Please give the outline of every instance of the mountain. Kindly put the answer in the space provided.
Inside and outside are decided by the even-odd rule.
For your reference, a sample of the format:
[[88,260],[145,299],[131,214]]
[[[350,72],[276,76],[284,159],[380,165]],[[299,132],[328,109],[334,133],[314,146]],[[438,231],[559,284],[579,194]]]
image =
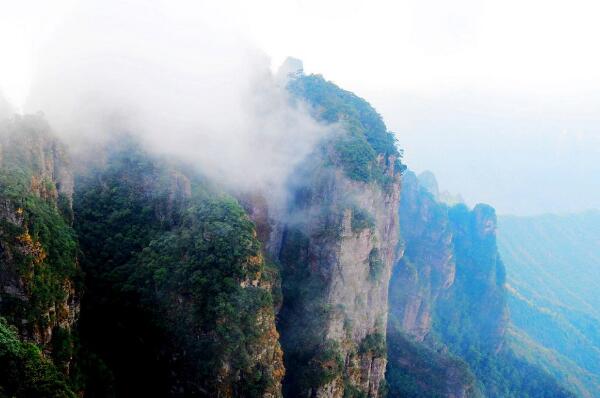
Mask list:
[[493,208],[480,204],[469,210],[463,203],[451,207],[438,201],[435,191],[430,191],[432,184],[423,185],[413,173],[408,172],[403,180],[403,189],[399,209],[404,252],[395,267],[390,285],[390,321],[388,325],[388,379],[391,397],[570,397],[574,395],[555,380],[549,372],[530,362],[511,347],[507,333],[509,322],[505,281],[505,269],[496,245],[496,216]]
[[546,215],[531,217],[502,216],[499,220],[499,247],[508,269],[509,304],[514,332],[515,345],[535,347],[535,358],[562,379],[576,386],[582,396],[593,397],[600,395],[600,315],[598,311],[600,300],[597,293],[600,286],[600,237],[600,211],[591,211],[580,214],[566,215]]
[[320,76],[299,76],[290,82],[289,89],[295,96],[308,102],[317,119],[329,124],[338,123],[344,128],[340,133],[327,139],[298,171],[290,188],[292,194],[287,217],[292,220],[283,227],[278,257],[282,272],[283,306],[280,315],[280,327],[288,372],[284,384],[287,396],[327,396],[331,397],[378,396],[386,365],[385,339],[387,318],[387,289],[399,234],[396,206],[399,198],[401,165],[392,134],[388,132],[381,118],[367,102],[325,80]]
[[525,330],[511,327],[508,306],[513,299],[496,243],[496,214],[491,206],[480,204],[471,209],[449,194],[439,194],[433,174],[417,177],[401,163],[402,153],[377,111],[365,100],[317,75],[305,75],[299,60],[292,60],[277,78],[288,91],[289,106],[302,110],[329,131],[291,172],[280,196],[260,187],[232,187],[207,176],[215,174],[148,148],[141,135],[112,131],[85,156],[70,157],[67,144],[59,141],[42,115],[4,118],[0,136],[0,366],[0,397],[118,397],[141,396],[180,397],[438,397],[572,397],[573,383],[555,369],[553,357],[538,355],[542,347]]
[[447,204],[449,206],[451,206],[462,203],[465,203],[464,199],[459,195],[454,195],[449,192],[445,190],[440,192],[438,184],[437,179],[434,174],[430,171],[426,170],[421,173],[417,176],[420,184],[433,195],[434,199],[439,202]]

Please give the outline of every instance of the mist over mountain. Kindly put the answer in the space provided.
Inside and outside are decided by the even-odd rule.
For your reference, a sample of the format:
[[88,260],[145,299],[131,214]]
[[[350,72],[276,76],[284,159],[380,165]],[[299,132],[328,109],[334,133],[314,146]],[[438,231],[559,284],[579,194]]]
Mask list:
[[368,102],[317,75],[303,75],[296,60],[286,85],[291,109],[300,108],[315,124],[338,132],[324,136],[285,180],[284,206],[274,205],[263,185],[250,191],[222,182],[193,162],[147,147],[144,135],[108,132],[106,144],[95,148],[96,161],[73,159],[42,116],[12,116],[3,123],[2,306],[4,337],[0,360],[19,367],[0,381],[3,389],[13,395],[69,396],[76,394],[105,397],[156,393],[160,396],[355,396],[572,397],[580,388],[548,362],[540,361],[535,347],[526,349],[511,342],[506,271],[496,245],[496,219],[493,207],[480,204],[470,210],[466,205],[445,202],[431,173],[418,178],[404,166],[394,137]]
[[271,193],[269,200],[279,200],[285,193],[283,186],[291,172],[319,141],[336,130],[336,125],[324,126],[311,117],[303,103],[292,102],[285,88],[287,76],[276,78],[267,55],[232,29],[220,24],[215,10],[208,4],[201,6],[204,12],[189,18],[157,2],[148,8],[143,1],[95,1],[77,4],[45,41],[38,54],[34,76],[24,109],[30,113],[42,112],[60,137],[67,142],[76,156],[92,161],[97,154],[88,149],[112,144],[113,137],[123,134],[138,136],[142,145],[155,154],[176,157],[193,165],[212,178],[239,190],[268,189]]
[[[498,216],[496,209],[525,214],[548,210],[597,206],[595,174],[594,117],[581,122],[581,140],[574,145],[570,134],[547,136],[566,123],[558,113],[538,126],[530,124],[531,108],[523,109],[523,118],[480,112],[489,105],[480,100],[459,111],[441,102],[441,109],[422,110],[419,100],[384,105],[385,118],[368,100],[336,82],[348,74],[313,74],[299,58],[287,58],[276,70],[257,36],[247,35],[242,11],[251,16],[255,30],[264,10],[280,13],[285,5],[106,0],[31,8],[31,18],[5,18],[8,26],[23,24],[23,36],[0,35],[0,46],[13,55],[0,70],[15,79],[4,85],[9,100],[0,102],[0,397],[112,397],[411,398],[592,398],[600,395],[600,319],[595,270],[600,264],[600,213],[594,211],[566,216]],[[308,44],[324,22],[336,26],[347,17],[358,26],[374,15],[371,7],[344,7],[317,6],[318,24],[301,26]],[[357,52],[366,28],[331,32],[340,41],[322,59],[337,51],[342,61],[348,45]],[[469,23],[446,37],[448,49],[471,48],[464,37],[456,48],[453,41],[480,28]],[[405,27],[412,33],[443,32],[452,26],[438,17],[439,24]],[[401,26],[391,13],[380,17],[377,33]],[[30,56],[31,77],[21,74],[18,47]],[[436,43],[423,38],[419,60],[427,60]],[[470,7],[463,20],[487,15],[487,6]],[[380,60],[372,78],[377,82],[392,66]],[[361,56],[386,53],[369,42]],[[428,7],[418,6],[407,14],[427,14]],[[494,133],[478,136],[491,123]],[[579,196],[570,202],[558,192]],[[294,24],[280,29],[284,38]],[[430,12],[450,11],[446,5]]]

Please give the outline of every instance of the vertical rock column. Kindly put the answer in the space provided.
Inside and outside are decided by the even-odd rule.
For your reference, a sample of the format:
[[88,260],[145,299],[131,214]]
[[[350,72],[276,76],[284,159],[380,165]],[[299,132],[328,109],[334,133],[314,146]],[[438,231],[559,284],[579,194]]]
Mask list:
[[386,184],[350,180],[340,169],[316,167],[308,173],[308,178],[298,187],[284,234],[279,257],[282,264],[284,303],[281,315],[282,342],[287,360],[286,390],[290,396],[340,397],[357,395],[378,396],[386,365],[385,339],[388,302],[388,285],[398,243],[399,229],[397,208],[400,190],[400,176],[394,173],[394,156],[379,162],[391,180]]

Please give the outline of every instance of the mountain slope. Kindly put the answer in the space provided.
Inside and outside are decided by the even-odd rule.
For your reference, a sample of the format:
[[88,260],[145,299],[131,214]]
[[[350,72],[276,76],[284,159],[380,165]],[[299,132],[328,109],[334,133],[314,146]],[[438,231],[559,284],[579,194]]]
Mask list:
[[125,138],[108,149],[106,161],[78,177],[75,198],[75,225],[80,237],[87,290],[82,309],[82,340],[107,366],[115,386],[105,386],[90,370],[90,383],[98,388],[98,396],[108,395],[102,388],[111,387],[117,396],[157,395],[166,396],[276,397],[281,395],[281,379],[284,373],[282,355],[275,326],[271,276],[264,259],[254,226],[235,199],[217,190],[195,173],[177,164],[160,159],[145,152],[135,143]]
[[571,379],[584,396],[600,396],[600,316],[598,310],[600,302],[597,292],[600,287],[600,212],[590,211],[582,214],[558,216],[548,215],[533,217],[522,217],[506,216],[499,219],[499,247],[508,269],[509,303],[513,323],[521,335],[526,333],[527,339],[544,348],[549,355],[563,359],[559,361],[548,361],[555,365],[551,368],[563,378]]

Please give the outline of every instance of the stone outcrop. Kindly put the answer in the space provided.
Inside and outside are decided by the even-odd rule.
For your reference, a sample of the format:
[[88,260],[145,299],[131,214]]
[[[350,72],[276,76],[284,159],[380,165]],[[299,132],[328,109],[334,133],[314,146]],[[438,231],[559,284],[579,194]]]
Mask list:
[[[472,320],[469,326],[474,337],[496,352],[500,349],[508,320],[504,290],[504,269],[496,248],[496,220],[494,208],[481,204],[470,210],[463,204],[450,207],[437,201],[430,190],[421,184],[412,172],[407,172],[403,180],[403,192],[399,210],[402,218],[402,232],[404,255],[399,259],[392,277],[390,299],[391,312],[394,325],[418,342],[424,341],[433,328],[432,320],[437,317],[453,323],[465,316],[482,317],[479,321]],[[466,298],[470,299],[469,314],[464,314],[459,304]]]
[[401,174],[404,169],[393,133],[389,132],[378,113],[364,100],[317,75],[296,74],[289,80],[288,89],[294,98],[300,100],[313,112],[313,116],[329,126],[331,132],[296,170],[289,182],[290,200],[280,220],[281,227],[272,229],[270,248],[281,269],[283,305],[278,317],[286,369],[284,396],[330,397],[379,396],[386,368],[386,331],[388,308],[388,287],[392,266],[397,255],[399,234],[398,206]]
[[[470,210],[463,203],[450,207],[437,197],[438,188],[432,175],[418,178],[410,171],[403,177],[403,189],[399,209],[404,253],[395,266],[390,285],[389,357],[388,376],[391,397],[398,397],[404,394],[440,395],[446,397],[472,397],[481,394],[475,382],[475,377],[470,367],[471,353],[463,351],[466,346],[481,355],[495,358],[504,343],[508,317],[505,299],[504,270],[496,245],[496,221],[494,209],[481,204]],[[401,383],[397,380],[411,380],[416,390],[406,390],[411,383]]]
[[393,181],[384,187],[374,182],[360,182],[349,179],[342,170],[335,168],[313,168],[307,172],[307,179],[297,187],[295,199],[283,235],[279,259],[282,265],[284,304],[281,317],[284,350],[290,357],[288,367],[291,377],[289,394],[307,394],[318,397],[341,397],[354,391],[363,393],[370,397],[377,397],[385,372],[385,338],[387,319],[388,282],[396,253],[399,231],[397,209],[400,188],[399,174],[394,174],[394,158],[390,156],[382,166]]

